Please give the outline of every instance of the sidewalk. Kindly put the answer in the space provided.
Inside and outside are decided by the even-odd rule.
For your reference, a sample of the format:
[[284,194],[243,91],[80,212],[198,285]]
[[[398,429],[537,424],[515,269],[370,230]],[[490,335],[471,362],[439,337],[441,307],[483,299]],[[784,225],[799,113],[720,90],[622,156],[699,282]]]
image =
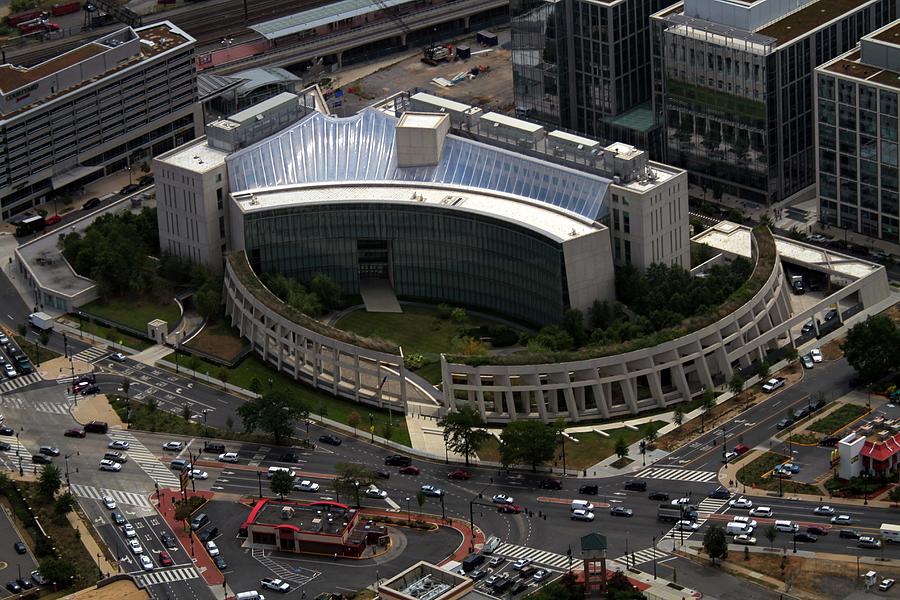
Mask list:
[[[191,555],[194,565],[209,586],[221,586],[225,580],[224,576],[215,565],[213,560],[205,550],[203,543],[199,541],[193,531],[185,531],[185,523],[175,520],[175,513],[174,502],[181,498],[180,491],[160,488],[159,495],[153,494],[150,500],[156,500],[156,510],[162,516],[187,552]],[[209,500],[215,497],[214,493],[206,491],[196,491],[189,494],[193,496],[200,496]]]

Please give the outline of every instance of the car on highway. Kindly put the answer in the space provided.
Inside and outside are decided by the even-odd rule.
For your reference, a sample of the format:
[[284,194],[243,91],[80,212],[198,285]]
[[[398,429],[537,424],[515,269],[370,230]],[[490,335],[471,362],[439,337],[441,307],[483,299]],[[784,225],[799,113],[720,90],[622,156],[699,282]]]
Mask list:
[[729,501],[729,506],[733,508],[745,509],[749,509],[753,507],[753,503],[749,498],[743,497],[736,498]]
[[815,543],[818,539],[816,535],[806,532],[796,532],[793,537],[794,541],[809,543]]
[[35,454],[37,455],[32,455],[31,459],[33,464],[38,464],[47,465],[52,464],[52,460],[45,455],[39,454]]
[[227,562],[224,557],[220,553],[220,555],[213,558],[214,562],[216,566],[220,571],[228,568]]
[[478,569],[469,573],[469,577],[474,581],[478,581],[482,579],[487,575],[487,571],[484,569]]
[[160,540],[164,547],[168,549],[178,549],[178,544],[176,538],[171,534],[167,532],[161,532],[159,535]]
[[839,525],[848,525],[852,523],[852,518],[848,515],[836,515],[831,518],[830,521],[832,524]]
[[290,585],[282,579],[272,578],[264,578],[260,580],[260,584],[263,588],[284,593],[288,592],[290,589]]
[[174,563],[170,555],[167,551],[163,550],[159,552],[158,558],[160,565],[164,567],[173,565]]
[[492,501],[496,504],[513,504],[513,497],[509,496],[505,494],[500,493],[496,494],[492,497]]
[[444,495],[444,491],[434,486],[428,484],[420,486],[420,490],[425,496],[432,497],[441,497]]
[[856,529],[841,529],[839,532],[839,537],[847,539],[859,539],[862,535],[861,531]]
[[57,447],[51,446],[41,446],[39,450],[41,454],[49,456],[55,457],[60,455],[60,451]]
[[139,190],[140,186],[134,183],[130,183],[122,188],[119,193],[120,195],[124,195],[133,193]]
[[85,202],[82,206],[82,210],[89,210],[93,209],[97,207],[102,203],[99,197],[93,197]]
[[812,369],[814,366],[814,362],[812,356],[808,354],[803,354],[800,358],[802,364],[805,369]]
[[99,466],[100,470],[105,471],[117,472],[121,470],[122,466],[121,464],[108,459],[104,459],[99,462]]
[[209,478],[208,472],[197,469],[191,469],[189,476],[190,478],[196,480],[205,480]]
[[819,348],[815,348],[810,351],[810,356],[814,363],[819,363],[823,362],[823,356],[821,351]]
[[862,548],[877,549],[881,548],[881,541],[871,536],[860,536],[857,541],[857,546]]
[[506,558],[501,556],[493,556],[489,562],[489,567],[495,568],[501,566],[506,560]]
[[793,424],[793,419],[783,418],[776,423],[776,427],[779,431],[785,429]]
[[647,488],[647,484],[646,481],[629,480],[624,483],[624,488],[625,490],[645,492]]
[[729,451],[724,454],[723,458],[723,462],[726,463],[731,462],[731,461],[739,456],[736,452],[732,451]]
[[886,578],[881,581],[878,587],[879,591],[887,591],[894,585],[895,581],[893,578]]
[[71,429],[67,429],[64,433],[64,437],[82,438],[86,438],[86,432],[82,429],[73,428]]
[[384,458],[384,464],[390,466],[407,466],[411,465],[411,458],[406,456],[400,455],[390,455]]
[[140,543],[136,539],[132,539],[128,541],[128,545],[133,554],[137,555],[143,553],[143,549]]
[[319,491],[320,487],[318,483],[313,482],[309,480],[303,480],[295,483],[294,482],[293,489],[297,491],[314,493]]
[[731,495],[729,490],[725,487],[719,486],[709,495],[710,498],[719,499],[729,499]]
[[238,454],[235,452],[228,452],[219,454],[218,459],[221,462],[234,463],[238,463]]
[[748,534],[738,534],[733,539],[733,543],[737,544],[748,545],[756,545],[757,541],[756,538]]
[[688,520],[682,520],[675,523],[674,529],[677,531],[685,531],[689,532],[696,531],[701,526],[695,522]]
[[538,487],[541,489],[558,490],[562,490],[562,483],[559,479],[549,478],[543,478],[539,483]]
[[27,548],[25,544],[21,541],[18,541],[14,543],[14,548],[17,554],[26,554],[27,552]]
[[341,438],[331,434],[329,434],[320,436],[319,441],[326,444],[334,446],[339,446],[342,442]]
[[399,470],[399,474],[414,475],[420,475],[420,470],[418,467],[410,465],[410,466],[401,467]]
[[154,569],[153,561],[145,554],[141,554],[139,560],[142,568],[146,571],[150,571]]
[[452,471],[448,473],[447,478],[453,480],[469,480],[471,476],[469,472],[460,468],[459,470]]
[[622,506],[615,506],[610,509],[610,515],[620,517],[633,517],[633,510]]
[[648,498],[650,500],[664,501],[668,501],[670,497],[669,493],[661,491],[654,491],[649,493]]
[[124,354],[120,352],[117,352],[112,354],[111,353],[110,358],[114,361],[119,362],[123,362],[128,358]]
[[0,427],[0,435],[11,436],[15,434],[15,430],[7,426],[2,426],[4,427]]
[[5,586],[7,590],[14,594],[18,594],[18,593],[22,592],[22,588],[17,581],[11,580]]
[[386,469],[379,469],[375,471],[376,478],[377,477],[381,479],[390,479],[390,473],[391,472]]
[[12,449],[12,445],[6,442],[0,442],[0,451],[8,451]]
[[3,365],[4,372],[7,378],[15,378],[18,374],[11,364],[7,363]]
[[571,520],[575,520],[592,522],[594,520],[595,516],[593,512],[583,509],[577,509],[570,512],[572,513],[570,515]]
[[116,450],[128,450],[130,446],[129,442],[120,440],[114,440],[109,442],[107,446],[109,449]]
[[514,570],[521,570],[530,565],[533,560],[525,558],[526,559],[520,559],[514,562],[512,566]]
[[85,396],[92,394],[99,394],[101,391],[100,387],[96,385],[91,385],[82,389],[80,393]]
[[757,521],[748,516],[734,516],[730,518],[732,522],[740,523],[754,530],[758,525]]
[[806,528],[806,532],[813,535],[818,536],[824,536],[828,534],[828,530],[825,526],[815,525],[811,525]]
[[499,504],[498,507],[498,512],[508,514],[520,514],[523,510],[521,506],[514,504]]
[[596,495],[599,491],[599,486],[595,485],[589,485],[583,485],[578,488],[578,493],[585,495]]
[[175,451],[173,452],[181,451],[184,447],[184,443],[180,441],[168,441],[161,446],[164,451]]
[[388,493],[384,490],[382,490],[373,484],[369,485],[365,491],[365,496],[371,498],[379,499],[383,499],[387,497]]
[[670,504],[674,506],[688,505],[690,503],[691,499],[688,497],[682,497],[680,498],[674,499],[670,501]]
[[552,574],[548,570],[542,569],[537,570],[531,578],[536,582],[541,582],[547,578]]
[[765,392],[770,393],[784,386],[786,382],[784,378],[776,377],[768,380],[762,387]]
[[757,517],[772,518],[773,514],[772,508],[763,506],[753,508],[749,512],[750,517]]
[[207,551],[211,557],[219,556],[219,549],[214,541],[206,541],[206,547]]
[[814,509],[814,514],[818,515],[822,515],[829,516],[835,514],[835,509],[832,507],[827,505],[823,505]]
[[136,531],[134,527],[131,523],[126,523],[121,527],[122,531],[126,538],[135,538],[137,535]]
[[299,455],[295,453],[285,453],[280,455],[278,461],[280,462],[295,463],[299,463],[301,460]]
[[114,499],[108,496],[102,496],[102,502],[105,507],[110,510],[113,510],[117,508],[117,505]]
[[120,512],[116,511],[111,513],[111,518],[115,525],[123,525],[126,521],[123,515]]

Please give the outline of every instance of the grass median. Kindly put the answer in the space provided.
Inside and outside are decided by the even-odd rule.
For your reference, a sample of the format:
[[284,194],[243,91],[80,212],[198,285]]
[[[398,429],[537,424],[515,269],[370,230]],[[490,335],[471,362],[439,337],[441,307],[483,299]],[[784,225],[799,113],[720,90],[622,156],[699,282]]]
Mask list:
[[771,491],[779,490],[785,493],[821,494],[823,492],[818,487],[807,483],[797,482],[787,479],[780,479],[772,476],[771,472],[777,464],[788,462],[789,458],[785,455],[772,452],[766,452],[738,470],[737,479],[742,484],[760,489]]
[[835,433],[869,412],[869,408],[853,404],[844,404],[844,405],[806,427],[810,431],[831,435]]

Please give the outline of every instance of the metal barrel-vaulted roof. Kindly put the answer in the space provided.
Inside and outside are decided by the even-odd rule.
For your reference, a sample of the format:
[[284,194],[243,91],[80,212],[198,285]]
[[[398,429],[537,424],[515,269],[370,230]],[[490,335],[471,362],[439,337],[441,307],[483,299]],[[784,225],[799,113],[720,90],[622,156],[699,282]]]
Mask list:
[[333,3],[278,18],[253,25],[248,28],[271,40],[313,29],[321,26],[409,3],[415,0],[340,0]]
[[314,112],[277,134],[233,154],[227,160],[231,192],[305,183],[368,181],[413,181],[475,188],[509,194],[546,203],[594,220],[606,214],[605,196],[611,180],[596,175],[585,173],[486,144],[451,135],[446,137],[440,161],[436,166],[397,167],[395,140],[396,118],[371,108],[349,118],[333,118]]

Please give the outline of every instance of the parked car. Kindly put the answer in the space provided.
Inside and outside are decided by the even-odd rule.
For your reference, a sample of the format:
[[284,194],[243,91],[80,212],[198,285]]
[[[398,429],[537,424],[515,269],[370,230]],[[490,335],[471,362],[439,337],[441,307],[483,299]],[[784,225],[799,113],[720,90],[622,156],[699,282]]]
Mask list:
[[219,550],[217,546],[214,541],[207,541],[206,544],[206,548],[210,556],[214,557],[219,555]]
[[39,570],[33,570],[30,574],[31,578],[36,585],[46,585],[51,582],[42,575]]
[[342,442],[341,438],[331,434],[329,434],[320,436],[319,441],[326,444],[334,446],[339,446]]
[[724,463],[728,463],[739,456],[736,452],[732,451],[727,451],[723,456],[723,461]]
[[14,543],[14,550],[15,550],[17,554],[26,554],[27,552],[27,547],[22,541],[18,541]]
[[214,540],[219,535],[219,531],[217,527],[213,526],[203,530],[203,531],[198,537],[201,542],[205,543]]
[[471,476],[469,472],[463,469],[459,469],[451,472],[447,475],[448,479],[455,480],[469,480]]
[[288,592],[290,589],[290,585],[282,579],[270,578],[264,578],[260,580],[260,585],[264,588],[284,593]]
[[787,418],[783,418],[776,423],[776,427],[779,431],[785,429],[793,424],[793,420]]
[[11,436],[15,434],[15,430],[10,427],[6,426],[2,426],[4,427],[0,427],[0,435]]
[[101,202],[100,198],[94,197],[86,201],[82,206],[82,210],[91,210],[100,206]]
[[770,393],[784,386],[786,382],[785,378],[777,377],[769,380],[764,384],[763,383],[762,389],[766,392]]
[[823,362],[823,356],[821,351],[819,348],[815,348],[810,351],[810,356],[814,363],[819,363]]
[[124,195],[133,193],[139,190],[140,186],[134,182],[123,187],[120,191],[120,195]]
[[812,369],[814,366],[814,362],[812,356],[807,354],[801,356],[800,360],[804,368],[808,369]]
[[14,580],[10,580],[6,585],[6,589],[15,594],[22,592],[22,589],[18,582]]
[[224,557],[220,553],[220,555],[213,558],[214,562],[216,566],[220,571],[227,569],[228,565]]

